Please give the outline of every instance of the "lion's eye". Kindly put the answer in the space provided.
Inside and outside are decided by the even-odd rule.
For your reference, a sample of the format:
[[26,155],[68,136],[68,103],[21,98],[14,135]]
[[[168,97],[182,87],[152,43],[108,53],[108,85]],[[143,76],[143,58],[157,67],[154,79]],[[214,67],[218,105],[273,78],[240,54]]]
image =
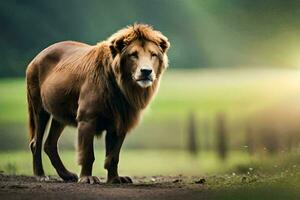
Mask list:
[[152,57],[157,57],[159,56],[155,53],[151,53],[151,57],[154,58]]
[[138,59],[138,53],[136,52],[132,52],[134,53],[129,54],[130,59],[131,58]]

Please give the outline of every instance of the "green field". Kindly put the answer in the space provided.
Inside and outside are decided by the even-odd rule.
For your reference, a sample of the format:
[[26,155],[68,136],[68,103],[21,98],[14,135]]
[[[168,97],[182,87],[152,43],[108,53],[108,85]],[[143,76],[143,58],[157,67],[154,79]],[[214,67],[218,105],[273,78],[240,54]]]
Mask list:
[[[218,159],[217,155],[211,152],[202,153],[195,157],[188,154],[187,152],[178,150],[128,150],[128,149],[121,152],[120,164],[119,171],[123,174],[139,176],[148,175],[176,175],[180,174],[200,176],[201,175],[210,174],[214,172],[224,172],[229,170],[233,170],[236,165],[249,165],[253,160],[248,154],[240,152],[232,152],[230,157],[224,162]],[[2,152],[0,154],[0,169],[6,173],[32,175],[31,151],[24,151]],[[75,151],[66,150],[61,152],[61,156],[67,168],[75,172],[79,172],[79,167],[76,162],[76,155]],[[96,160],[94,164],[94,174],[104,176],[106,172],[103,167],[104,163],[104,151],[100,150],[96,150]],[[49,160],[47,155],[43,154],[43,160],[46,173],[50,175],[55,175],[56,173]]]
[[[251,156],[244,152],[231,152],[227,160],[223,161],[219,159],[215,153],[211,152],[205,152],[201,153],[196,156],[192,156],[185,151],[173,150],[127,150],[122,150],[119,166],[119,171],[121,175],[138,176],[156,176],[160,175],[167,176],[176,176],[181,175],[185,176],[208,177],[210,186],[224,188],[231,186],[239,186],[244,176],[247,180],[246,183],[254,183],[249,189],[257,183],[261,186],[268,184],[280,183],[286,181],[283,186],[291,185],[300,182],[300,175],[299,170],[300,162],[299,158],[300,154],[299,150],[289,154],[285,153],[281,153],[275,156],[271,156],[263,153],[259,155]],[[0,173],[19,175],[32,175],[32,160],[30,151],[0,152]],[[74,151],[65,151],[60,152],[62,159],[68,169],[79,174],[80,168],[76,163],[76,155]],[[100,150],[96,150],[96,161],[95,159],[93,174],[97,176],[106,177],[106,172],[103,167],[104,152]],[[46,175],[57,175],[47,156],[43,153],[43,161]]]
[[[217,114],[222,112],[226,114],[228,126],[231,129],[230,134],[236,138],[230,141],[237,148],[242,145],[244,126],[245,122],[250,118],[256,118],[257,113],[268,113],[279,107],[285,109],[286,113],[279,113],[283,117],[291,115],[291,111],[299,113],[300,103],[300,71],[293,69],[234,69],[228,70],[217,69],[213,70],[180,70],[174,71],[170,70],[166,72],[162,80],[160,89],[156,97],[150,107],[146,111],[143,119],[138,127],[129,136],[125,146],[132,148],[162,148],[166,149],[179,148],[184,148],[185,144],[187,118],[190,112],[196,113],[197,123],[200,134],[198,138],[200,144],[204,145],[203,132],[207,132],[209,138],[207,142],[210,146],[214,146],[214,121]],[[27,127],[26,89],[24,78],[18,79],[0,79],[0,133],[3,139],[8,137],[4,145],[0,145],[1,149],[12,149],[14,141],[20,141],[16,147],[21,146],[23,150],[27,143],[26,139]],[[68,134],[63,134],[61,145],[69,148],[73,146],[75,134],[69,132],[77,132],[73,129],[67,129]],[[204,122],[208,125],[204,131]]]
[[[181,118],[191,111],[195,111],[202,117],[207,117],[212,116],[217,112],[225,112],[234,118],[244,117],[257,111],[263,108],[270,107],[277,103],[286,99],[300,90],[299,86],[300,80],[299,78],[300,74],[300,70],[268,69],[253,69],[255,70],[239,69],[223,70],[187,70],[167,71],[164,76],[157,96],[145,115],[145,120],[155,120],[159,121],[172,118]],[[26,101],[26,89],[24,78],[19,79],[0,79],[0,123],[13,123],[26,121],[27,114]]]
[[[219,159],[217,155],[213,152],[204,152],[197,155],[193,156],[182,150],[135,150],[126,149],[121,152],[119,171],[120,169],[120,173],[134,176],[169,175],[173,175],[183,174],[187,176],[200,176],[216,174],[245,174],[249,173],[286,174],[292,173],[292,171],[298,170],[300,163],[299,159],[300,151],[296,151],[290,154],[282,153],[275,156],[271,156],[263,153],[251,156],[248,153],[239,151],[231,151],[229,157],[224,161]],[[32,162],[31,151],[26,151],[0,152],[0,171],[10,174],[19,174],[32,175]],[[67,168],[78,173],[80,169],[76,162],[76,152],[69,150],[61,150],[60,155]],[[104,176],[106,172],[103,167],[104,161],[104,151],[96,149],[95,153],[96,159],[94,165],[94,174]],[[56,173],[49,160],[46,154],[43,153],[43,159],[45,171],[49,175],[55,175]]]

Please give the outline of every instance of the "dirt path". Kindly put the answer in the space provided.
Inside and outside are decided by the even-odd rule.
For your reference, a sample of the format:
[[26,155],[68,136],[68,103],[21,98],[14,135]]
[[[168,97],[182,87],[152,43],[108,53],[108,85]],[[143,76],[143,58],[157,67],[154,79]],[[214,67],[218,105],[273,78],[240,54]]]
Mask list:
[[107,200],[118,199],[148,200],[148,199],[163,200],[167,199],[176,200],[180,200],[184,199],[188,200],[199,199],[208,199],[208,191],[204,183],[200,183],[196,184],[195,182],[198,178],[189,179],[185,177],[164,177],[160,176],[154,177],[133,177],[134,184],[126,185],[109,185],[104,183],[104,179],[101,179],[103,183],[99,185],[94,185],[71,183],[65,183],[57,179],[53,178],[48,182],[38,182],[34,177],[24,176],[12,176],[0,175],[0,199],[9,199],[53,199],[57,200],[64,199],[70,199],[74,200],[81,199],[103,199]]

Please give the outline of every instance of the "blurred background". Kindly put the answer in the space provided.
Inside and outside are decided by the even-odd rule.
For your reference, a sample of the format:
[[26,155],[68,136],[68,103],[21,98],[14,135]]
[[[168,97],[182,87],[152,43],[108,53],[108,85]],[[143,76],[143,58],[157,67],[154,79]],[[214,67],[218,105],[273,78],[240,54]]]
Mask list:
[[[285,172],[291,168],[296,169],[300,163],[300,155],[299,151],[300,133],[300,1],[292,0],[251,0],[150,0],[112,0],[108,1],[92,0],[83,1],[35,0],[1,0],[0,6],[0,171],[12,174],[32,174],[31,155],[28,145],[27,110],[25,82],[25,71],[28,64],[35,55],[48,46],[61,40],[73,40],[94,44],[107,38],[122,27],[138,22],[150,24],[167,36],[172,44],[169,53],[170,65],[163,78],[159,92],[138,127],[127,136],[121,155],[120,172],[132,175],[174,175],[178,174],[193,175],[213,174],[222,172],[239,173],[252,173],[259,170],[265,173]],[[59,144],[60,153],[68,168],[78,172],[75,156],[76,128],[66,128]],[[96,154],[95,175],[104,175],[103,164],[104,157],[103,138],[98,138],[95,142]],[[47,156],[43,154],[44,164],[47,174],[55,174]]]

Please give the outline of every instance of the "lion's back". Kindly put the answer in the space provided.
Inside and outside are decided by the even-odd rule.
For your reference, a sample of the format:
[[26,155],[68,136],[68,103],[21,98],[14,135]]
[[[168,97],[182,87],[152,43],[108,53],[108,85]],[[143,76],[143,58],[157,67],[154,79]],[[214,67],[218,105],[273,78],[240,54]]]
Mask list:
[[84,43],[77,42],[73,41],[63,41],[51,45],[39,53],[30,63],[27,68],[26,74],[27,78],[27,81],[31,77],[35,77],[39,80],[40,84],[47,76],[62,60],[66,59],[75,52],[90,46]]

